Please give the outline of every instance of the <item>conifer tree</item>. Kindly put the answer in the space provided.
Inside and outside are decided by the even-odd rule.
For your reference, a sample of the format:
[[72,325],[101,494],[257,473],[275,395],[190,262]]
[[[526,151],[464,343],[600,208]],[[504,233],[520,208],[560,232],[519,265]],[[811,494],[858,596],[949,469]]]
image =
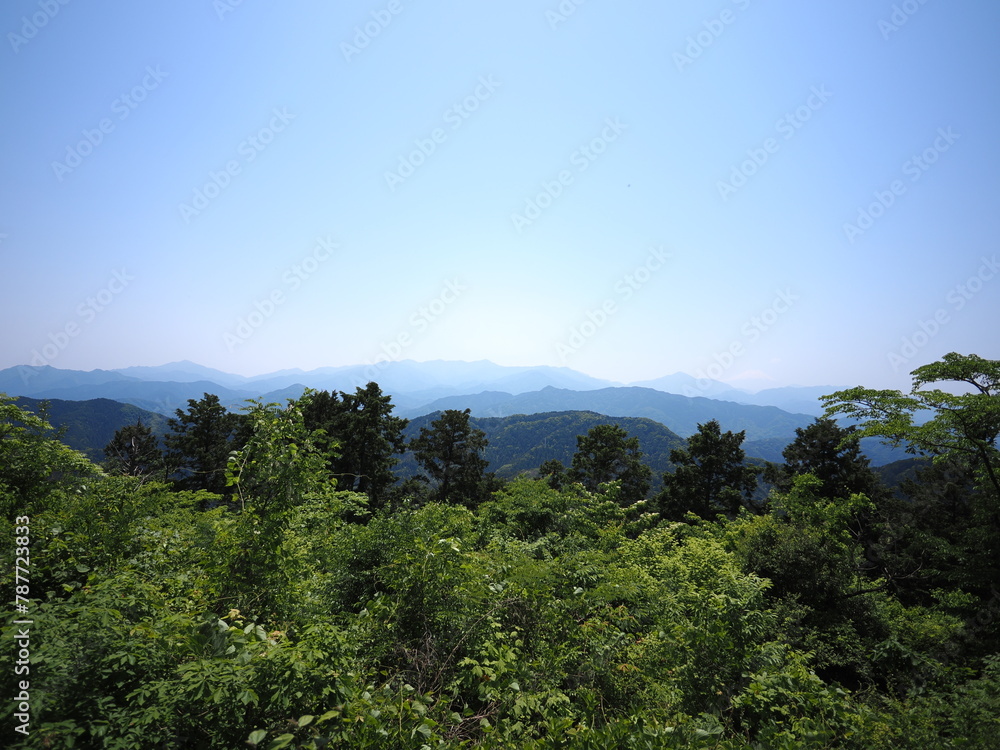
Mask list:
[[689,439],[687,449],[671,450],[670,459],[677,467],[674,472],[664,474],[664,488],[657,499],[661,515],[668,520],[682,520],[686,512],[690,511],[703,518],[711,519],[721,512],[733,518],[742,507],[750,508],[759,469],[744,464],[745,455],[741,447],[746,432],[722,432],[718,421],[714,419],[698,426],[698,432]]

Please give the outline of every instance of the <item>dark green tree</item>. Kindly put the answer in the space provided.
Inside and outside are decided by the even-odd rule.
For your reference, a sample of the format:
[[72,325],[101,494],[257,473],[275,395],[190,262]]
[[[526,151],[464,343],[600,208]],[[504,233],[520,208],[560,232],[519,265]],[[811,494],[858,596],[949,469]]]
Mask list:
[[[893,521],[894,543],[884,551],[888,568],[896,552],[921,574],[911,576],[924,588],[943,578],[988,601],[992,599],[996,580],[1000,580],[1000,445],[1000,361],[951,352],[938,361],[913,369],[911,393],[855,387],[824,396],[827,416],[842,415],[860,421],[858,435],[877,438],[896,446],[905,445],[908,452],[931,457],[934,467],[921,473],[919,483],[905,486],[911,500]],[[930,387],[946,382],[949,389]]]
[[972,498],[976,495],[975,476],[966,462],[953,460],[926,464],[917,470],[914,477],[904,479],[899,486],[901,497],[896,500],[882,526],[878,546],[869,551],[868,560],[888,580],[897,596],[910,604],[931,605],[935,602],[933,591],[963,587],[989,569],[989,563],[984,568],[981,557],[996,545],[992,542],[978,543],[980,532]]
[[577,446],[568,475],[570,480],[580,482],[591,492],[596,492],[601,484],[617,481],[621,484],[620,497],[621,505],[631,505],[644,499],[649,489],[652,472],[642,461],[642,454],[637,437],[629,438],[626,431],[618,425],[606,424],[592,427],[586,435],[577,436]]
[[811,650],[821,675],[857,689],[876,677],[870,659],[861,655],[889,636],[880,617],[866,597],[884,591],[884,580],[872,581],[859,575],[866,567],[863,545],[858,540],[854,522],[871,503],[861,494],[829,499],[822,496],[823,483],[811,473],[793,476],[788,492],[773,492],[771,513],[736,520],[727,528],[736,531],[734,538],[738,552],[745,561],[745,569],[771,581],[766,596],[780,614],[784,638],[798,648]]
[[816,495],[826,499],[845,497],[861,492],[873,500],[885,491],[877,474],[871,469],[868,458],[862,453],[859,438],[855,427],[840,428],[833,419],[819,418],[805,428],[796,428],[796,439],[783,450],[784,466],[768,466],[767,477],[781,492],[787,492],[791,489],[793,477],[809,473],[823,482]]
[[309,430],[322,429],[330,440],[338,444],[337,453],[331,458],[330,469],[337,479],[339,488],[367,494],[373,506],[380,506],[384,503],[387,491],[397,481],[392,469],[398,460],[396,456],[405,450],[403,431],[409,420],[392,416],[391,396],[383,395],[377,383],[371,382],[364,388],[357,387],[355,394],[328,392],[314,393],[304,408],[305,423]]
[[689,439],[687,449],[671,450],[671,462],[677,467],[674,472],[664,474],[664,488],[657,498],[661,516],[669,520],[682,520],[688,511],[708,520],[721,512],[733,518],[743,506],[753,510],[752,499],[760,471],[757,467],[744,465],[745,454],[741,447],[746,432],[722,432],[717,420],[698,425],[698,432]]
[[882,548],[886,544],[885,531],[887,522],[897,511],[898,501],[892,497],[861,451],[860,440],[854,427],[841,428],[833,419],[819,418],[808,427],[796,429],[796,439],[783,450],[784,465],[769,464],[765,472],[765,480],[772,483],[780,493],[789,493],[796,477],[810,474],[821,482],[810,495],[825,501],[849,498],[856,494],[862,494],[871,502],[858,507],[858,516],[850,518],[849,527],[856,540],[866,549],[869,560],[868,573],[874,577],[888,575],[887,569],[879,563]]
[[246,415],[229,412],[220,402],[216,395],[206,393],[201,400],[188,399],[189,408],[187,412],[177,409],[176,416],[168,421],[171,432],[165,436],[168,466],[177,476],[176,486],[185,491],[202,489],[218,494],[225,493],[227,463],[231,452],[243,448],[249,438]]
[[112,440],[104,447],[105,465],[111,473],[139,477],[151,477],[165,470],[163,456],[157,440],[150,429],[139,420],[135,425],[126,425],[116,431]]
[[543,462],[539,468],[539,475],[546,480],[550,487],[557,490],[562,489],[567,480],[566,468],[558,459],[548,459]]
[[486,500],[499,486],[499,482],[493,474],[486,471],[488,464],[483,454],[487,444],[485,433],[470,426],[470,409],[464,411],[446,410],[432,423],[430,428],[421,428],[419,436],[411,442],[409,447],[430,478],[432,486],[431,500],[441,502],[462,504],[473,507]]
[[[912,372],[912,387],[909,396],[897,390],[877,390],[860,387],[839,391],[823,397],[828,417],[840,414],[861,421],[859,433],[860,437],[878,437],[896,446],[906,444],[908,452],[933,456],[937,460],[963,460],[977,473],[979,486],[1000,502],[1000,451],[997,446],[1000,433],[1000,360],[987,360],[977,356],[949,353],[940,361],[919,367]],[[957,394],[925,386],[946,381],[967,392]]]
[[421,507],[432,500],[433,491],[428,477],[422,474],[418,474],[404,479],[391,487],[387,495],[386,504],[396,510],[405,505],[415,508]]

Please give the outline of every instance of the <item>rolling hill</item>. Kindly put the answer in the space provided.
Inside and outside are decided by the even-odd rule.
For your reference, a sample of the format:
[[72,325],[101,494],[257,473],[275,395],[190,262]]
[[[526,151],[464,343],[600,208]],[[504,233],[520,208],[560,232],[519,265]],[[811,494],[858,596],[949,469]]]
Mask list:
[[64,430],[60,440],[70,447],[80,451],[96,462],[104,461],[103,448],[112,440],[116,431],[122,427],[142,421],[158,438],[167,432],[167,418],[160,414],[142,409],[136,406],[103,398],[83,401],[50,399],[42,400],[19,396],[15,401],[17,406],[40,415],[43,401],[48,401],[46,419],[57,429]]
[[[522,414],[505,417],[470,418],[470,424],[484,432],[489,443],[484,455],[489,462],[489,469],[505,480],[526,472],[532,475],[545,460],[557,459],[568,467],[577,446],[576,436],[586,434],[592,427],[603,424],[615,424],[625,429],[629,436],[638,438],[644,461],[653,471],[654,490],[659,488],[662,474],[670,468],[669,454],[671,450],[685,447],[685,440],[656,421],[647,418],[613,417],[586,411],[568,411],[551,413]],[[408,441],[415,438],[423,427],[428,427],[440,414],[434,413],[412,419],[404,432]],[[412,453],[406,452],[396,470],[401,477],[413,476],[421,471]]]

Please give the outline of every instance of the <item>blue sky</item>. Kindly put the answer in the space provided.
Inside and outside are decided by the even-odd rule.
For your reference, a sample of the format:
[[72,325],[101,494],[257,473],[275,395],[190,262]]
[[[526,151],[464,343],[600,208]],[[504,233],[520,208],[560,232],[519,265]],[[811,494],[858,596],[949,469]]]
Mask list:
[[78,370],[155,364],[184,359],[242,374],[398,359],[488,359],[504,365],[561,365],[624,383],[681,371],[707,374],[738,386],[822,384],[906,387],[910,370],[951,350],[999,358],[1000,146],[996,128],[1000,99],[1000,6],[981,0],[794,2],[743,0],[692,3],[526,2],[289,2],[210,0],[133,4],[15,0],[0,10],[0,92],[6,107],[0,151],[0,303],[5,321],[0,366],[37,363]]

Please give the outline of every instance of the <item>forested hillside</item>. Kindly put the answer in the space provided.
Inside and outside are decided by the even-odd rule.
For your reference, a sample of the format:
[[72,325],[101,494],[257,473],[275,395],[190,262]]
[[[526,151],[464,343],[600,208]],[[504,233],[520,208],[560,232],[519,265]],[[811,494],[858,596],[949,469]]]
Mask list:
[[[654,484],[670,467],[669,452],[684,447],[686,441],[659,423],[649,419],[621,417],[609,417],[591,412],[557,412],[503,417],[470,418],[470,425],[484,432],[487,442],[484,454],[491,470],[504,479],[511,479],[523,473],[537,474],[539,467],[547,460],[557,460],[568,466],[577,447],[577,437],[584,434],[597,425],[610,424],[621,426],[629,435],[636,437],[642,447],[643,461],[654,473]],[[412,452],[406,452],[402,457],[396,471],[402,478],[420,474],[421,469]],[[437,412],[410,420],[403,434],[409,438],[417,437],[421,428],[428,427],[441,413]]]
[[36,414],[43,413],[52,424],[59,426],[62,432],[59,439],[67,445],[82,452],[89,458],[96,461],[103,460],[102,448],[113,440],[116,431],[124,426],[141,423],[150,429],[153,435],[160,436],[167,432],[167,417],[155,412],[151,412],[129,404],[102,398],[83,401],[70,401],[55,399],[42,400],[19,396],[14,403]]
[[[235,415],[210,395],[175,413],[162,447],[143,424],[119,429],[98,465],[60,442],[43,419],[0,397],[0,522],[12,553],[2,583],[14,596],[5,621],[20,650],[5,653],[4,741],[11,748],[599,748],[804,748],[1000,748],[1000,362],[953,354],[914,371],[911,393],[854,388],[825,396],[827,415],[851,417],[856,429],[823,417],[800,429],[778,463],[763,469],[746,461],[743,435],[709,419],[683,444],[644,420],[605,421],[597,415],[561,414],[502,420],[473,420],[468,411],[446,410],[417,425],[400,418],[375,382],[353,393],[312,391],[283,404],[252,403]],[[497,477],[483,457],[509,431],[551,435],[563,458],[542,460],[532,477]],[[857,445],[862,436],[906,443],[933,460],[894,494],[882,483]],[[656,488],[643,454],[667,455],[670,468]],[[408,450],[420,472],[400,483],[393,469]],[[527,466],[539,453],[498,458]],[[766,498],[754,492],[762,478],[774,488]]]

